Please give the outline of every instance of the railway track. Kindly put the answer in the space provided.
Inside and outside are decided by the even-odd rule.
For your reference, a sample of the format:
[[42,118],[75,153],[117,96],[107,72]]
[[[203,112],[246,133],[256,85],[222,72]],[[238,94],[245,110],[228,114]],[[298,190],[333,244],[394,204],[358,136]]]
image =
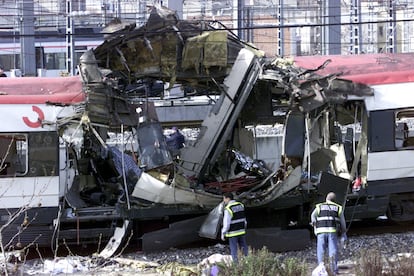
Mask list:
[[[410,232],[414,232],[414,223],[400,224],[385,220],[359,221],[355,221],[348,224],[349,229],[347,233],[349,239],[358,239],[365,236],[373,236],[391,234],[401,234]],[[91,256],[97,253],[102,249],[104,245],[91,244],[85,245],[80,244],[78,245],[69,245],[71,246],[60,245],[58,252],[56,255],[58,257],[62,257],[70,255]],[[223,249],[228,244],[217,240],[213,240],[205,239],[198,242],[193,242],[175,249],[174,254],[194,249],[207,248],[220,244]],[[55,254],[49,247],[37,248],[33,247],[29,251],[26,259],[49,258],[53,258]],[[122,254],[132,254],[136,253],[147,254],[145,251],[143,253],[138,241],[134,240],[122,248]],[[311,233],[311,243],[315,242],[315,236]],[[151,252],[149,255],[160,254],[156,252]],[[169,250],[165,250],[163,254],[168,254]],[[304,248],[310,245],[307,243]]]
[[[356,221],[351,223],[348,235],[349,239],[346,248],[340,248],[340,262],[339,266],[341,274],[348,275],[355,275],[355,267],[361,257],[360,253],[367,249],[380,248],[381,254],[387,257],[391,257],[399,253],[411,252],[410,250],[414,233],[414,224],[409,224],[403,225],[394,223],[387,220],[377,220],[375,221]],[[156,252],[148,253],[140,251],[137,242],[131,242],[123,251],[121,257],[127,260],[144,260],[161,264],[176,263],[180,263],[184,265],[193,265],[214,254],[229,254],[228,244],[217,241],[209,240],[198,243],[193,243],[181,248],[168,249],[161,252]],[[316,266],[316,242],[313,238],[306,248],[302,250],[278,253],[283,258],[295,258],[305,262],[309,265],[309,272]],[[68,256],[91,256],[91,261],[94,262],[100,261],[92,257],[93,254],[97,252],[96,246],[87,246],[78,245],[70,247],[69,251],[64,248],[59,252],[58,257],[64,258]],[[53,259],[54,255],[49,248],[49,252],[33,250],[29,264],[34,267],[39,261],[34,259],[41,259],[42,263],[46,259]],[[131,270],[129,266],[124,266],[121,271]],[[84,263],[88,260],[79,258]],[[87,273],[75,275],[91,275]]]
[[367,235],[375,235],[384,234],[391,233],[389,234],[398,233],[402,233],[414,231],[414,223],[397,223],[390,221],[386,219],[382,219],[378,220],[356,221],[348,223],[348,236]]

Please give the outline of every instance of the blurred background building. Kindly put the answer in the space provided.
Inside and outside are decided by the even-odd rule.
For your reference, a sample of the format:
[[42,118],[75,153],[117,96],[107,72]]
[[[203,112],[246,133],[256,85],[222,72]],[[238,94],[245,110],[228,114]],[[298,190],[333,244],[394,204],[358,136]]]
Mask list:
[[174,0],[166,1],[144,0],[0,0],[0,61],[9,76],[57,76],[75,74],[78,59],[83,52],[100,44],[103,40],[102,30],[113,20],[119,20],[125,24],[135,23],[138,27],[145,23],[151,6],[157,3],[175,10],[181,19],[219,21],[244,40],[253,44],[271,57],[278,56],[307,55],[347,54],[410,52],[414,51],[414,1],[406,0],[229,0],[214,1],[210,0]]

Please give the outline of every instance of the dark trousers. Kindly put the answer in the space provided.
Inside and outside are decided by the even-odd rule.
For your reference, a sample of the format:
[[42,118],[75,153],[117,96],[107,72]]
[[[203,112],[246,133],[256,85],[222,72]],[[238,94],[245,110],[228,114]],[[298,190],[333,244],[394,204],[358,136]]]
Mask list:
[[238,262],[238,249],[239,247],[243,254],[245,256],[249,255],[248,254],[248,246],[247,246],[245,234],[237,236],[231,237],[229,239],[230,252],[234,262]]

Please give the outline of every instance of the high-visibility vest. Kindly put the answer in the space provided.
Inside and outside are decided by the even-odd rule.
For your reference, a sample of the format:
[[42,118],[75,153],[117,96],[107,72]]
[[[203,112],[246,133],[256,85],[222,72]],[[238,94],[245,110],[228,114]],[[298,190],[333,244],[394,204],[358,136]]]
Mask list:
[[325,202],[316,205],[317,214],[316,221],[316,225],[315,234],[324,233],[337,233],[337,226],[340,222],[340,216],[342,212],[342,206],[333,202]]
[[233,237],[245,234],[246,232],[245,227],[246,219],[244,209],[244,205],[241,203],[236,201],[229,204],[224,208],[229,212],[231,217],[230,226],[228,232],[224,235],[227,237]]

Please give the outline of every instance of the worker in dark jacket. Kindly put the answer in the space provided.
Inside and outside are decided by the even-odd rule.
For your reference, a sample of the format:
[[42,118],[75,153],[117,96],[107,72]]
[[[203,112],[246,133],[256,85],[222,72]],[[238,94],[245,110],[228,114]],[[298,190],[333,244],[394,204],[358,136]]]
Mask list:
[[185,143],[185,138],[183,134],[179,131],[177,127],[172,127],[173,133],[166,137],[166,140],[167,146],[171,153],[173,157],[175,157],[179,156],[180,150],[180,149],[184,147]]
[[247,223],[245,215],[245,210],[243,204],[235,200],[232,193],[223,193],[223,201],[225,205],[224,211],[223,224],[221,232],[221,238],[224,242],[225,238],[229,239],[230,252],[234,262],[238,262],[238,252],[239,246],[244,256],[248,256],[248,249],[245,236],[246,232]]
[[318,264],[323,263],[326,249],[328,249],[329,255],[329,260],[331,267],[331,271],[336,275],[338,272],[337,262],[338,242],[338,227],[339,225],[343,240],[346,240],[346,224],[342,206],[334,202],[336,196],[334,192],[329,192],[326,197],[326,201],[321,203],[317,204],[311,215],[311,223],[314,227],[314,230],[317,237],[317,254]]

